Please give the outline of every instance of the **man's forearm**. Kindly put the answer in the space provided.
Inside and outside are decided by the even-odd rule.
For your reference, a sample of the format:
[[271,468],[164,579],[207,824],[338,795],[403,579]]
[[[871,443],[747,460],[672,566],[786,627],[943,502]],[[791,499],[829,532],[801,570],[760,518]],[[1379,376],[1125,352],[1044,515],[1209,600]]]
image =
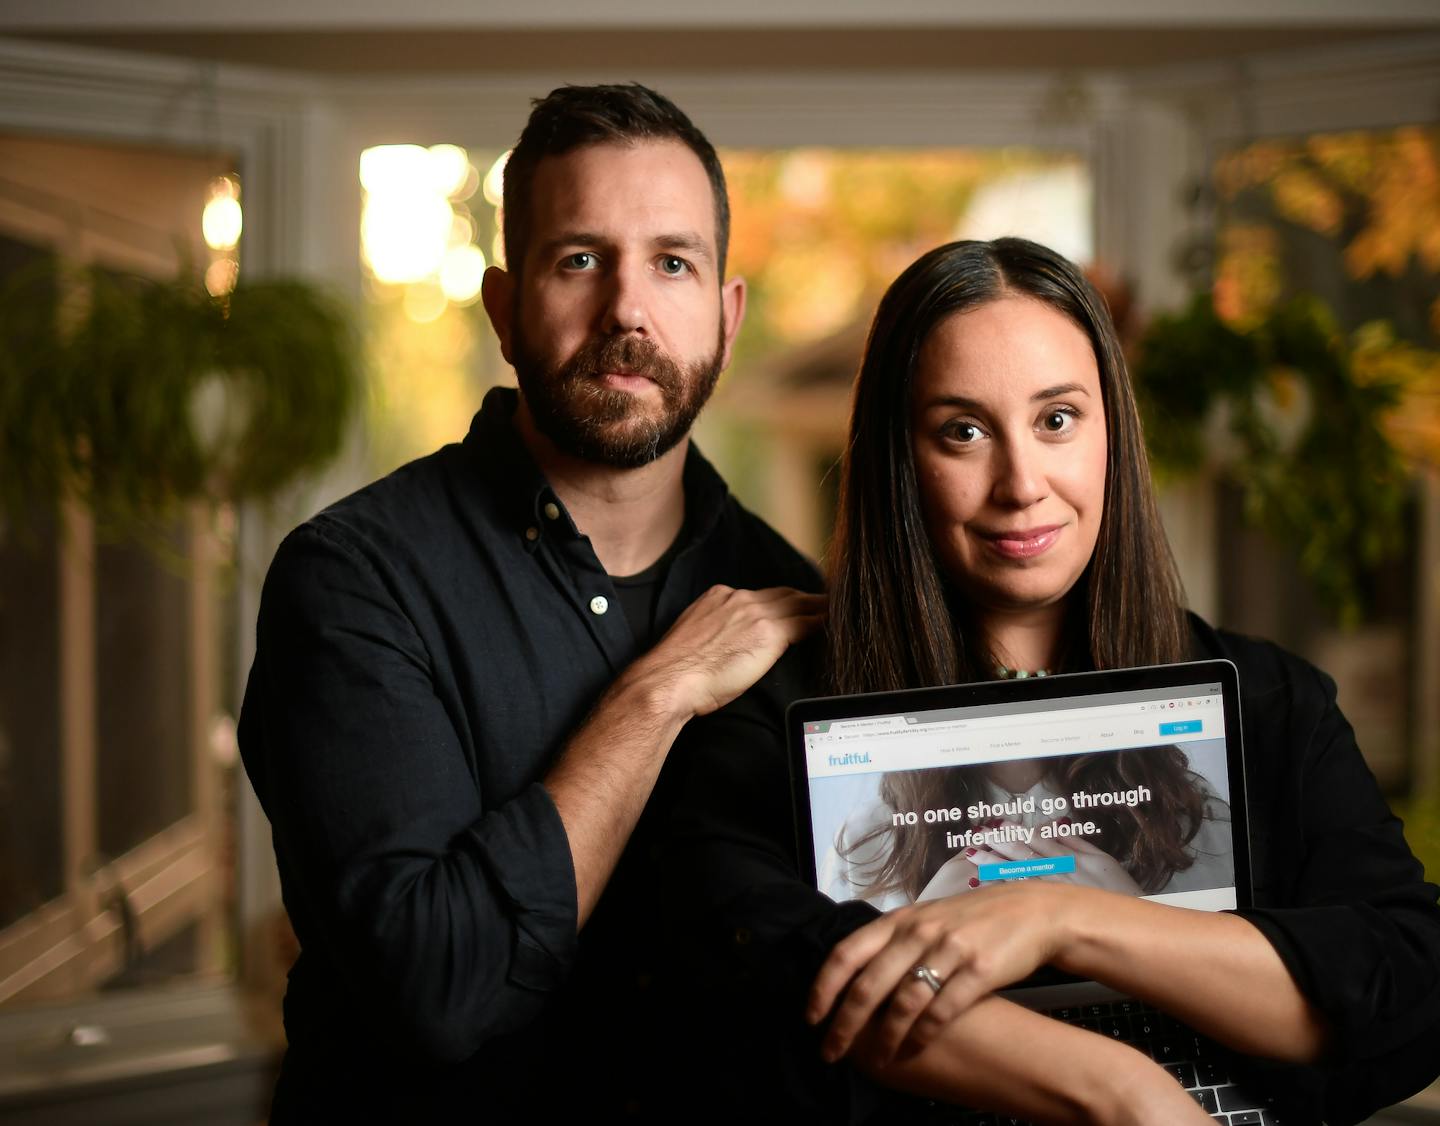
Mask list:
[[557,809],[569,840],[577,890],[578,925],[583,927],[600,896],[649,797],[672,743],[691,714],[676,701],[673,690],[639,663],[624,673],[602,698],[543,781]]
[[746,592],[716,585],[685,610],[655,648],[628,668],[604,696],[543,781],[557,808],[570,843],[577,889],[577,925],[583,926],[609,878],[651,792],[665,758],[681,728],[694,716],[712,712],[736,698],[769,670],[785,649],[816,627],[823,611],[823,598],[784,587]]

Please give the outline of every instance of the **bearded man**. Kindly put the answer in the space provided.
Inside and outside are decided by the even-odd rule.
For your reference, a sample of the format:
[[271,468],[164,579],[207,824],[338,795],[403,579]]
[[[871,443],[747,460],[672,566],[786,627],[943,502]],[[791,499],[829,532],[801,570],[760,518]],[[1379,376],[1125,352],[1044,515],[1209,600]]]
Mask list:
[[562,88],[537,103],[506,168],[503,209],[508,269],[487,272],[483,302],[520,387],[489,392],[464,441],[405,466],[307,521],[282,543],[266,580],[239,735],[245,766],[271,822],[285,902],[301,945],[284,1004],[289,1047],[276,1092],[272,1122],[536,1120],[558,1104],[642,1109],[656,1061],[625,1041],[650,975],[631,953],[655,939],[628,906],[605,913],[602,898],[681,726],[749,689],[821,614],[812,567],[738,503],[688,440],[692,423],[726,364],[744,312],[744,281],[724,276],[729,207],[715,149],[672,103],[641,86]]

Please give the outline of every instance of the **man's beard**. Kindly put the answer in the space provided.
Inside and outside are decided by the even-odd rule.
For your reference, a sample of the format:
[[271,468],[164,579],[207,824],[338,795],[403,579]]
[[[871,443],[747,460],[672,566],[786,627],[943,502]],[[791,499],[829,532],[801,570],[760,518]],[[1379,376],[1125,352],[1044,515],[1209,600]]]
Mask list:
[[[513,361],[522,395],[537,429],[567,455],[625,470],[649,464],[676,446],[684,438],[712,392],[722,368],[723,328],[714,353],[683,370],[650,339],[625,335],[590,340],[562,365],[551,369],[530,350],[518,323],[511,337],[515,344]],[[606,372],[621,372],[649,378],[660,392],[660,412],[651,415],[647,403],[631,393],[605,386],[600,380]]]

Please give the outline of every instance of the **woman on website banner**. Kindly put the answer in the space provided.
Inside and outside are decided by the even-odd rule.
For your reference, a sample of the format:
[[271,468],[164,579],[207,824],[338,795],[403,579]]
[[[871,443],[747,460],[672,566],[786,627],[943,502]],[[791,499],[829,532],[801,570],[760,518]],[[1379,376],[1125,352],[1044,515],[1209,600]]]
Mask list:
[[[1043,857],[1068,856],[1076,861],[1072,873],[1038,878],[1099,887],[1131,895],[1174,893],[1235,883],[1228,807],[1177,745],[1113,752],[1080,754],[979,765],[958,769],[895,770],[878,776],[877,794],[848,816],[836,835],[833,868],[821,873],[820,887],[834,899],[863,899],[883,910],[980,888],[983,866]],[[1105,793],[1138,786],[1147,797],[1143,803],[1108,805],[1084,814],[1097,831],[1080,837],[1063,827],[1079,824],[1065,813],[1044,813],[1075,791]],[[896,811],[945,809],[979,810],[978,816],[936,825],[895,818]],[[961,834],[974,843],[958,850],[947,842]]]
[[[946,244],[910,265],[881,299],[858,376],[830,561],[830,611],[818,690],[840,695],[973,681],[1020,672],[1067,672],[1226,657],[1239,667],[1256,907],[1236,913],[1188,911],[1094,885],[1038,879],[997,883],[879,913],[863,900],[837,903],[801,882],[794,866],[781,719],[763,684],[728,710],[686,728],[692,792],[678,803],[679,842],[666,858],[695,917],[734,937],[735,989],[711,989],[717,1008],[750,983],[751,1035],[766,1004],[782,1023],[785,982],[812,981],[802,1006],[827,1064],[806,1076],[823,1117],[864,1119],[868,1084],[1042,1122],[1205,1123],[1210,1119],[1168,1073],[1132,1048],[1003,1000],[995,992],[1046,964],[1135,996],[1245,1056],[1266,1061],[1262,1077],[1286,1110],[1284,1122],[1355,1122],[1427,1085],[1440,1070],[1440,909],[1336,706],[1333,681],[1278,647],[1218,631],[1187,612],[1155,503],[1133,390],[1108,311],[1073,263],[1022,239]],[[907,861],[888,875],[913,888],[932,877]],[[788,1096],[798,1087],[789,1075],[769,1079]]]

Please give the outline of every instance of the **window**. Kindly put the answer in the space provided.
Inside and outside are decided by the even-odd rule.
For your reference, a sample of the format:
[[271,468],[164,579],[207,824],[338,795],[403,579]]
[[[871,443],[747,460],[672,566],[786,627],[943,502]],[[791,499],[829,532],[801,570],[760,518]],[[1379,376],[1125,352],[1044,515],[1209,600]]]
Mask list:
[[[111,539],[82,505],[71,498],[55,514],[0,527],[0,880],[0,1007],[64,1000],[180,977],[224,975],[234,962],[224,862],[227,728],[220,691],[220,643],[227,602],[223,590],[229,551],[222,523],[197,506],[143,545]],[[20,270],[54,257],[122,272],[170,275],[179,265],[178,245],[198,246],[200,219],[215,162],[176,153],[0,136],[0,271]]]
[[733,211],[729,271],[748,279],[747,318],[729,371],[697,427],[697,439],[738,495],[806,553],[819,557],[830,534],[837,499],[835,467],[843,444],[850,406],[850,390],[878,298],[900,272],[923,253],[950,240],[1018,235],[1044,242],[1085,265],[1094,259],[1090,169],[1074,154],[1020,148],[859,150],[836,149],[730,150],[722,151]]
[[1220,205],[1214,297],[1219,314],[1239,327],[1253,323],[1281,304],[1304,293],[1320,299],[1346,335],[1381,320],[1390,326],[1378,347],[1397,357],[1416,347],[1431,351],[1416,386],[1432,388],[1393,414],[1389,437],[1415,465],[1416,485],[1404,517],[1404,549],[1361,578],[1368,611],[1357,629],[1343,630],[1310,583],[1295,580],[1301,569],[1296,553],[1246,525],[1239,488],[1222,484],[1218,513],[1221,621],[1272,638],[1306,656],[1336,677],[1342,704],[1382,785],[1394,793],[1408,792],[1421,761],[1434,750],[1420,747],[1434,726],[1427,717],[1439,642],[1427,624],[1435,611],[1426,584],[1437,564],[1433,509],[1440,501],[1424,470],[1440,459],[1440,368],[1432,354],[1440,349],[1440,129],[1409,127],[1257,141],[1225,153],[1214,170]]

